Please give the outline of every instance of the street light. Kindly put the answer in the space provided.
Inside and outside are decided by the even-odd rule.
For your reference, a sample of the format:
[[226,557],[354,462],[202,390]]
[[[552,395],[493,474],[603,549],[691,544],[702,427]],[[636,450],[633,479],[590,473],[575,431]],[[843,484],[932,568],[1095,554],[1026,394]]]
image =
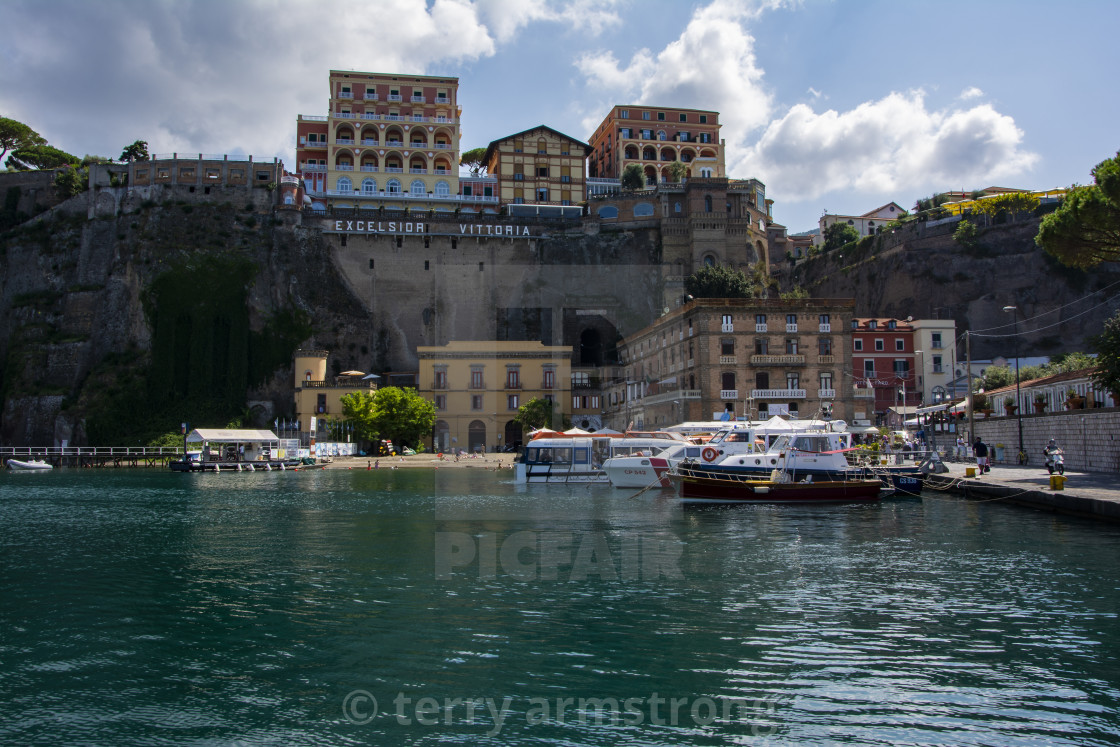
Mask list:
[[1014,316],[1015,332],[1016,382],[1016,402],[1017,406],[1016,411],[1018,426],[1018,451],[1017,462],[1022,465],[1025,456],[1023,445],[1022,414],[1022,405],[1020,385],[1019,364],[1019,353],[1018,310],[1016,306],[1006,306],[1001,309],[1005,312],[1012,312]]

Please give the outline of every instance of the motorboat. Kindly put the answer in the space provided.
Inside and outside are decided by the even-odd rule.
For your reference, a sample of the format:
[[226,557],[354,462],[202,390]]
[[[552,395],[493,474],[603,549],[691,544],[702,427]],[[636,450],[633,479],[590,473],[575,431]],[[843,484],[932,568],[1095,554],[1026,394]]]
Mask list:
[[7,464],[8,468],[12,470],[25,471],[39,471],[52,470],[54,466],[43,460],[24,460],[8,459]]
[[712,504],[773,503],[871,502],[878,501],[885,489],[882,480],[876,479],[813,480],[810,476],[796,482],[790,473],[774,469],[769,477],[761,478],[745,473],[693,474],[682,464],[674,478],[677,483],[682,503],[694,505]]
[[605,482],[609,480],[603,466],[609,459],[626,456],[647,457],[662,451],[668,446],[688,442],[681,434],[658,431],[644,432],[631,431],[621,434],[607,435],[540,432],[526,444],[520,457],[515,464],[515,483],[557,482]]
[[606,460],[603,466],[609,480],[617,488],[644,488],[656,486],[673,487],[667,474],[682,461],[688,459],[708,464],[713,463],[726,455],[750,453],[764,449],[764,442],[754,428],[745,425],[728,427],[726,426],[705,442],[699,443],[689,440],[673,444],[651,455],[619,455]]

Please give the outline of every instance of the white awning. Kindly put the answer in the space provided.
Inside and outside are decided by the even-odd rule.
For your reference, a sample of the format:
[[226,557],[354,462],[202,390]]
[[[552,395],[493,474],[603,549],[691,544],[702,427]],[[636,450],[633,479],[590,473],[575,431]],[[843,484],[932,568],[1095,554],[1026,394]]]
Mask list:
[[188,435],[186,440],[190,443],[205,442],[232,443],[247,443],[278,442],[279,438],[270,430],[244,429],[195,429]]

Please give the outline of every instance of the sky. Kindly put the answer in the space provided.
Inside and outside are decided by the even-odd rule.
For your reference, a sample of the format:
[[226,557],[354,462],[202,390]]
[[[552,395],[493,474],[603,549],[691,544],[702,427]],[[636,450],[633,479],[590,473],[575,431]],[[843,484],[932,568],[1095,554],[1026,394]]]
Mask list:
[[1091,182],[1090,168],[1120,150],[1120,104],[1114,76],[1120,68],[1120,1],[942,0],[934,4],[915,0],[356,0],[3,0],[0,4],[0,115],[25,122],[65,152],[117,157],[125,146],[141,138],[153,153],[250,154],[294,166],[296,115],[326,115],[329,70],[458,76],[462,151],[541,124],[586,141],[614,104],[694,108],[719,111],[729,177],[764,181],[776,221],[795,233],[815,228],[822,212],[860,215],[893,200],[909,210],[916,200],[940,191],[997,185],[1042,190]]

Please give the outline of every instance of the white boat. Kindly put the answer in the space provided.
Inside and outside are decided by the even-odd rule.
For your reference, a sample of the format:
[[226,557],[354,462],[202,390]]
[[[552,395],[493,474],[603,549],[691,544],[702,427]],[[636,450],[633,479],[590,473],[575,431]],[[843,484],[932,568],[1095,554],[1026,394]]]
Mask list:
[[669,471],[684,459],[691,459],[701,463],[712,463],[726,455],[749,453],[764,449],[754,430],[746,426],[728,428],[725,422],[725,428],[717,433],[707,442],[699,443],[688,441],[673,444],[652,455],[617,456],[607,460],[603,465],[611,484],[621,488],[646,488],[658,483],[663,487],[671,487],[668,477]]
[[8,468],[13,470],[28,471],[41,471],[54,469],[52,465],[42,460],[24,460],[8,459],[7,464]]
[[660,452],[668,445],[687,442],[679,433],[653,432],[630,432],[619,435],[579,435],[556,433],[540,433],[528,442],[515,466],[515,483],[557,482],[604,482],[608,480],[603,465],[611,458],[625,456],[647,456]]

